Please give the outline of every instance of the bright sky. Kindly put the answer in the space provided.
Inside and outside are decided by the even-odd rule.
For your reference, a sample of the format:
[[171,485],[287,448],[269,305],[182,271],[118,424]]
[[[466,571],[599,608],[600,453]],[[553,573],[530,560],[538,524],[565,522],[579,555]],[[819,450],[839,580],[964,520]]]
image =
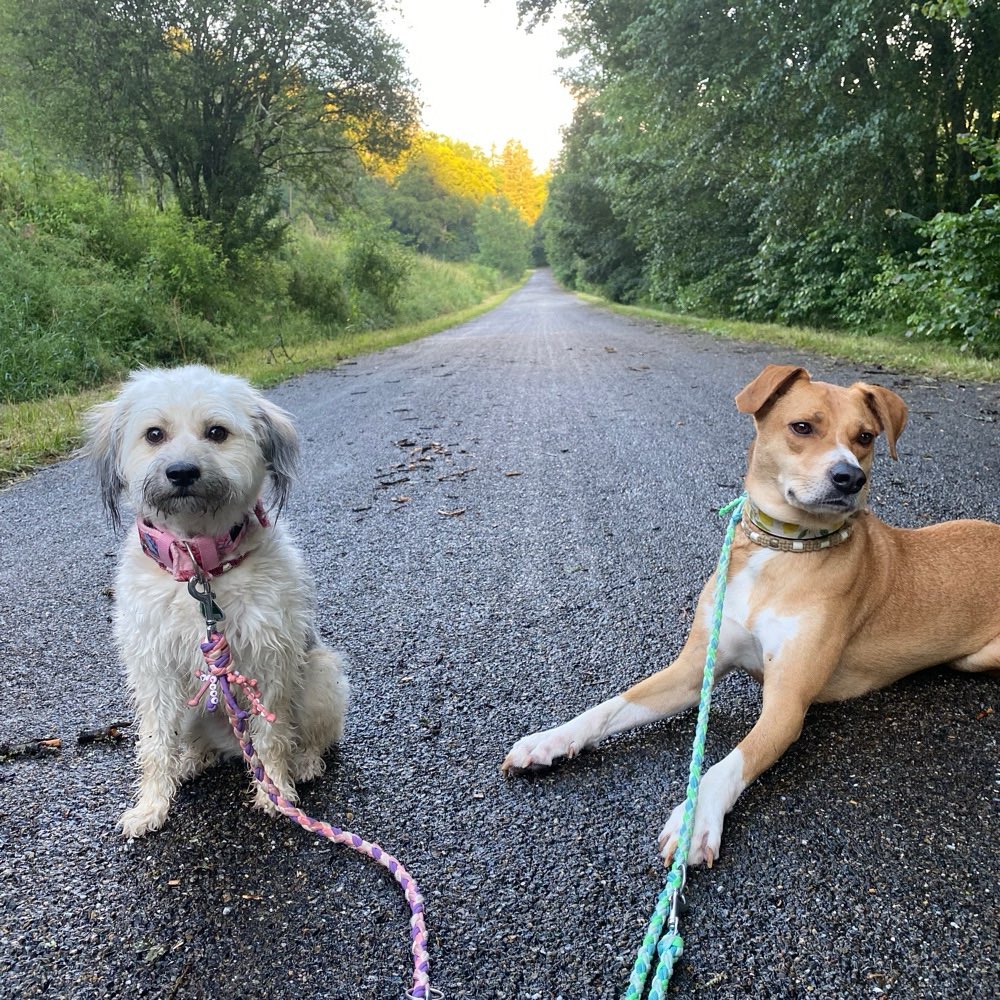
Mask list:
[[419,82],[425,129],[477,146],[489,154],[494,145],[499,152],[508,139],[518,139],[530,152],[537,171],[544,171],[560,149],[560,128],[570,123],[573,105],[571,97],[556,76],[561,39],[555,22],[537,27],[530,35],[518,27],[515,0],[445,0],[399,0],[400,16],[392,21],[392,31],[408,51],[407,67]]

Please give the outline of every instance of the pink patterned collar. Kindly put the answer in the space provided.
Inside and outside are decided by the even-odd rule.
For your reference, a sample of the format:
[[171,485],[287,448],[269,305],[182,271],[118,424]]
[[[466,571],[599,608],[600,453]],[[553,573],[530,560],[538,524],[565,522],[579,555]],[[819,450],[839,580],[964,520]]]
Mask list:
[[268,527],[270,523],[259,500],[252,514],[245,515],[242,521],[220,536],[199,536],[183,539],[164,528],[152,525],[140,517],[136,521],[142,551],[180,582],[190,580],[199,570],[212,577],[230,570],[243,561],[250,552],[234,555],[254,524],[254,516],[261,527]]

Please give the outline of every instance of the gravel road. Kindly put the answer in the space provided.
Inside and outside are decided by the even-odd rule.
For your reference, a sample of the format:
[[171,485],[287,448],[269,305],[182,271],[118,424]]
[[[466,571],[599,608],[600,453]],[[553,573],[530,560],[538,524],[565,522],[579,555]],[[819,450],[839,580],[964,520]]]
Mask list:
[[[513,739],[576,713],[658,668],[683,644],[695,597],[714,563],[723,530],[713,509],[739,492],[751,427],[731,399],[768,361],[803,363],[819,378],[876,381],[900,391],[912,410],[896,464],[880,450],[872,502],[882,518],[908,527],[959,515],[1000,519],[1000,387],[932,380],[699,335],[618,316],[561,292],[542,271],[499,308],[457,329],[282,384],[269,395],[295,415],[305,446],[299,482],[287,515],[317,577],[322,635],[349,655],[354,699],[344,744],[303,797],[305,809],[379,842],[409,866],[426,894],[435,984],[448,998],[578,1000],[619,996],[664,875],[654,838],[684,789],[694,714],[627,736],[536,776],[504,780],[497,767]],[[0,493],[0,744],[59,737],[63,748],[0,763],[0,995],[21,998],[328,998],[399,1000],[409,981],[406,904],[390,876],[368,860],[249,809],[240,765],[219,766],[182,790],[165,830],[129,846],[113,832],[134,780],[132,739],[79,743],[77,734],[131,718],[108,633],[116,539],[105,523],[87,466],[72,458]],[[813,708],[800,743],[743,795],[729,819],[716,868],[691,873],[685,950],[671,988],[672,997],[981,998],[998,996],[998,680],[933,670],[851,703]],[[715,697],[706,757],[717,761],[745,734],[760,707],[757,686],[740,675],[723,681]]]

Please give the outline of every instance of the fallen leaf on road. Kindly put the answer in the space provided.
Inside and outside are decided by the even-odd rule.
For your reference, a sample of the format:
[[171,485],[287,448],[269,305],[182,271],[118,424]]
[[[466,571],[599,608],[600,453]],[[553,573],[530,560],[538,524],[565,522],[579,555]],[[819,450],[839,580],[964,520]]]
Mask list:
[[471,467],[469,468],[457,470],[437,477],[439,482],[443,482],[449,480],[459,479],[464,477],[470,473],[476,471],[476,467]]
[[93,730],[85,730],[78,733],[77,744],[82,745],[94,742],[114,742],[123,739],[125,734],[121,731],[128,728],[133,724],[129,721],[118,721],[101,728]]
[[403,495],[390,498],[393,502],[401,504],[409,502],[412,498],[409,496]]
[[451,517],[459,516],[465,513],[466,508],[455,508],[457,509],[449,510],[439,509],[438,512],[440,516]]
[[58,752],[61,748],[61,741],[58,737],[48,739],[37,739],[18,744],[0,743],[0,759],[6,760],[23,756],[34,756],[43,755],[47,752]]

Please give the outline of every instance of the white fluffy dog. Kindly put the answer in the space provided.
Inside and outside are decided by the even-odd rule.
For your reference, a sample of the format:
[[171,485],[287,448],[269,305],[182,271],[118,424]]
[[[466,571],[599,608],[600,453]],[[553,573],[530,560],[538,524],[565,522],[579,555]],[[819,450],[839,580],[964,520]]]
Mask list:
[[[123,835],[133,838],[162,827],[177,787],[223,755],[241,752],[222,708],[212,713],[187,704],[197,693],[204,664],[199,644],[205,637],[205,618],[187,586],[195,560],[210,578],[235,670],[258,681],[261,700],[277,718],[272,725],[257,715],[249,720],[250,736],[265,769],[286,798],[295,801],[294,782],[309,780],[324,771],[323,753],[341,738],[349,688],[339,655],[322,646],[313,623],[314,591],[302,558],[281,524],[269,524],[262,502],[267,498],[276,517],[287,498],[299,444],[289,416],[242,380],[198,365],[169,370],[140,370],[131,376],[116,399],[93,409],[88,416],[87,453],[95,465],[108,514],[117,525],[122,493],[137,513],[136,525],[127,533],[117,574],[115,632],[138,716],[139,800],[118,820]],[[266,793],[257,787],[255,805],[272,808]]]

